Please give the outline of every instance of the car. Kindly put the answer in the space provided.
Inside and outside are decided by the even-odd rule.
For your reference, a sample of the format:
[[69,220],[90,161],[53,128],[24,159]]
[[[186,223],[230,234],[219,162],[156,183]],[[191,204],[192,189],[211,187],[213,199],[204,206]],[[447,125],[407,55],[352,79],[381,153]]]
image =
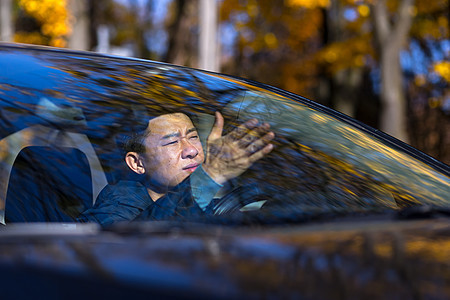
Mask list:
[[[87,297],[181,299],[223,298],[290,299],[449,299],[450,293],[450,167],[443,163],[382,132],[311,100],[271,86],[237,77],[158,62],[64,49],[2,42],[0,46],[0,226],[0,287],[3,299],[78,299]],[[189,217],[157,221],[123,222],[107,226],[76,221],[80,214],[94,205],[98,196],[105,186],[132,177],[124,162],[121,144],[126,136],[146,128],[148,118],[169,112],[182,112],[192,116],[201,140],[205,142],[213,124],[215,110],[224,114],[226,133],[252,118],[269,123],[275,135],[273,150],[230,183],[232,187],[218,197],[213,214],[205,218]]]

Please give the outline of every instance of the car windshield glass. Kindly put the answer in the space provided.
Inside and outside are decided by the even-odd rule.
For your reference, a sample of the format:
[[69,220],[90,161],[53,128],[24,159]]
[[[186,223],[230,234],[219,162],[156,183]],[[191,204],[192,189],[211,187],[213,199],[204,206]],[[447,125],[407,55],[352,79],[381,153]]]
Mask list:
[[[1,49],[0,63],[8,72],[0,75],[0,208],[2,222],[78,222],[83,212],[99,209],[101,201],[112,201],[106,210],[96,213],[122,220],[153,220],[156,215],[141,213],[150,210],[159,210],[156,219],[167,218],[196,219],[203,214],[213,217],[241,214],[260,214],[261,219],[288,214],[294,218],[307,214],[373,212],[401,209],[413,205],[449,206],[450,182],[448,167],[437,162],[433,166],[420,159],[421,154],[410,155],[402,143],[385,139],[383,135],[353,120],[300,97],[231,77],[158,63],[69,53],[65,54],[41,50],[12,50]],[[126,160],[128,142],[143,133],[144,141],[152,133],[148,123],[163,115],[178,113],[193,123],[185,134],[191,144],[200,143],[194,147],[208,157],[207,139],[214,123],[216,110],[221,112],[225,123],[223,135],[231,133],[241,124],[253,118],[268,123],[275,136],[273,150],[239,175],[229,179],[212,193],[208,183],[208,173],[201,175],[200,165],[183,165],[180,174],[187,169],[195,175],[185,175],[174,187],[161,192],[169,200],[153,201],[155,194],[149,192],[149,181],[141,179],[153,170],[152,180],[160,180],[168,174],[180,175],[166,165],[165,173],[158,173],[156,168],[148,168],[158,160],[146,158],[147,173],[131,169]],[[185,143],[184,133],[177,133],[175,142]],[[185,177],[189,178],[188,194],[184,188]],[[28,68],[15,68],[25,61]],[[192,204],[186,195],[194,199]],[[163,150],[165,156],[171,151]]]
[[227,107],[242,121],[253,116],[270,123],[277,136],[275,149],[268,158],[254,166],[246,177],[248,181],[260,183],[260,187],[267,196],[268,204],[275,209],[295,209],[301,211],[364,211],[390,209],[397,209],[416,204],[425,204],[441,206],[448,206],[448,196],[450,191],[449,178],[426,164],[389,145],[371,134],[339,120],[333,116],[283,97],[258,91],[248,91]]

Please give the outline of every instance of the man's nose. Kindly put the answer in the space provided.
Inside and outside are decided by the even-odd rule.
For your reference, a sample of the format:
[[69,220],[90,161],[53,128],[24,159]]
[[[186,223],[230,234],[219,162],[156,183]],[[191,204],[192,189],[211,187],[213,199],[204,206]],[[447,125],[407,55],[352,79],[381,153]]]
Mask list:
[[193,158],[197,156],[198,154],[198,149],[191,143],[187,139],[183,139],[181,140],[182,146],[182,154],[181,154],[183,159],[189,158]]

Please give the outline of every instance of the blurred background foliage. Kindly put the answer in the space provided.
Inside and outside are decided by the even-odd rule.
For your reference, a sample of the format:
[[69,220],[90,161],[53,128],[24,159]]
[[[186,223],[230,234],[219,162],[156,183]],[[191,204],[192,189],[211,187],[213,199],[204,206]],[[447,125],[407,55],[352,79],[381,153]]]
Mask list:
[[16,7],[17,14],[16,31],[14,37],[14,41],[25,43],[48,45],[58,47],[63,47],[67,45],[65,38],[71,33],[70,24],[70,13],[67,9],[66,2],[57,0],[17,0]]
[[[270,84],[304,96],[335,109],[382,130],[445,162],[450,165],[450,92],[448,86],[450,79],[449,0],[316,0],[217,0],[217,41],[211,41],[211,47],[218,47],[218,71]],[[3,0],[12,2],[13,41],[104,52],[156,60],[199,68],[200,0]]]

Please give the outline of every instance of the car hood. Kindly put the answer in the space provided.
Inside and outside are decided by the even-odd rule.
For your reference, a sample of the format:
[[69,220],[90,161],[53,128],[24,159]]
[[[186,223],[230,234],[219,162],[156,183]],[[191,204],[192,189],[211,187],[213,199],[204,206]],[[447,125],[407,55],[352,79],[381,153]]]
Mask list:
[[359,299],[365,297],[391,299],[418,297],[422,298],[445,299],[450,297],[450,223],[448,218],[400,221],[384,220],[321,223],[299,226],[260,228],[246,228],[206,227],[196,224],[178,226],[164,222],[143,223],[133,234],[125,226],[106,231],[91,224],[83,225],[52,225],[53,229],[27,234],[18,226],[9,226],[0,230],[0,261],[2,282],[11,282],[10,288],[25,278],[31,281],[47,277],[47,282],[58,281],[60,288],[52,286],[53,294],[61,295],[65,293],[61,288],[65,284],[73,289],[82,286],[102,295],[112,291],[118,296],[121,292],[136,295],[159,295],[163,297],[188,298],[272,297],[291,298],[297,297],[326,299],[343,298]]

